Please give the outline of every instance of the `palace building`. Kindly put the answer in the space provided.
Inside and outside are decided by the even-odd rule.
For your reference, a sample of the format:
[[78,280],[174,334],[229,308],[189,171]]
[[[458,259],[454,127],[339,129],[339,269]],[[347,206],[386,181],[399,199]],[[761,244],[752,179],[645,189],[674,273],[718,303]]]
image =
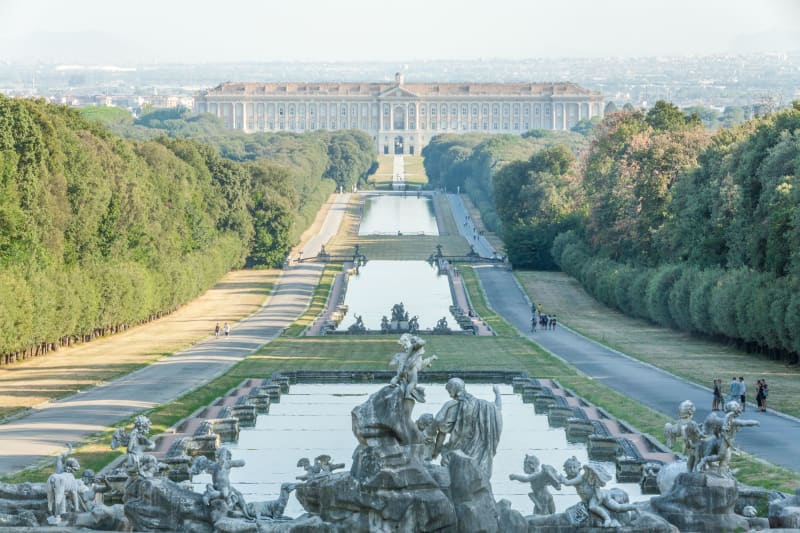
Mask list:
[[368,133],[373,139],[379,154],[419,154],[432,137],[441,134],[488,133],[521,134],[531,129],[568,130],[580,120],[603,116],[603,94],[569,83],[405,83],[401,74],[396,74],[394,83],[254,83],[228,82],[200,93],[195,98],[195,112],[212,114],[222,119],[228,128],[251,132],[268,132],[287,131],[299,133],[316,130],[360,129]]

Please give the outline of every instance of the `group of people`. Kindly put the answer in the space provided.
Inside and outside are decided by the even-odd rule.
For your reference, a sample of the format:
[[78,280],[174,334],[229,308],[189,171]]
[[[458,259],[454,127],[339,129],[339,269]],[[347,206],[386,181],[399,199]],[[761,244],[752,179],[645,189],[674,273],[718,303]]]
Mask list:
[[537,325],[541,327],[541,329],[548,330],[556,330],[557,318],[555,314],[544,314],[541,303],[537,305],[532,302],[531,309],[532,314],[531,321],[531,331],[534,332],[537,330]]
[[[746,402],[747,386],[742,375],[738,379],[734,376],[729,385],[729,400],[738,402],[741,406],[743,412],[746,410]],[[712,411],[721,411],[724,404],[724,399],[722,391],[723,386],[721,379],[713,379],[713,388]],[[758,411],[765,412],[768,393],[768,385],[765,379],[759,379],[757,382],[757,391],[756,398]]]
[[214,333],[215,331],[215,337],[219,337],[221,331],[223,332],[225,337],[228,337],[231,329],[229,324],[226,322],[222,328],[221,328],[219,323],[217,321],[215,328]]

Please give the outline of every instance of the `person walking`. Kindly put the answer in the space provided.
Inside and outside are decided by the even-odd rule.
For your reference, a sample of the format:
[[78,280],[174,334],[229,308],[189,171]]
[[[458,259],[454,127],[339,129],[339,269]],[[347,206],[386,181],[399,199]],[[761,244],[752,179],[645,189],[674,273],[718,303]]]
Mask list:
[[769,391],[768,389],[768,385],[765,379],[762,379],[762,393],[761,412],[767,412],[767,400]]
[[226,322],[223,329],[225,337],[228,337],[230,333],[230,325]]
[[740,402],[743,413],[746,409],[746,391],[747,387],[742,376],[739,376],[739,388]]
[[739,382],[734,375],[729,385],[729,401],[735,401],[740,402]]
[[220,331],[220,326],[219,322],[217,322],[215,328],[215,337],[219,337]]
[[762,411],[763,397],[763,391],[764,393],[763,384],[764,380],[758,378],[757,383],[757,392],[756,397],[757,407],[757,411]]
[[721,380],[717,378],[713,380],[713,392],[712,407],[712,411],[716,411],[720,410],[720,407],[723,402],[723,396],[721,390]]

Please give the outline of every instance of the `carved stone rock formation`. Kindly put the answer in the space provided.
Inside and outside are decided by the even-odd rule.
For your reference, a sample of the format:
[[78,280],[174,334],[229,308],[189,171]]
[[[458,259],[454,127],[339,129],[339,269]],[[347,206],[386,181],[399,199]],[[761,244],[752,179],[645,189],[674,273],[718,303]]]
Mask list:
[[683,531],[718,531],[749,530],[748,519],[733,512],[738,494],[736,481],[731,477],[695,472],[679,474],[668,493],[651,498],[650,505],[652,510]]
[[407,398],[402,385],[384,387],[352,411],[353,431],[359,442],[354,454],[351,471],[311,478],[296,488],[297,498],[307,511],[317,514],[325,521],[344,531],[398,530],[403,531],[433,531],[455,527],[456,521],[455,508],[444,492],[450,488],[450,475],[446,468],[424,462],[427,446],[422,441],[422,436],[410,416],[414,401]]
[[789,528],[800,529],[800,487],[798,487],[794,497],[772,501],[769,506],[769,525],[773,528]]
[[195,533],[212,533],[212,519],[210,509],[203,501],[203,495],[181,486],[165,478],[150,478],[136,477],[127,488],[124,505],[125,513],[135,531],[191,531]]

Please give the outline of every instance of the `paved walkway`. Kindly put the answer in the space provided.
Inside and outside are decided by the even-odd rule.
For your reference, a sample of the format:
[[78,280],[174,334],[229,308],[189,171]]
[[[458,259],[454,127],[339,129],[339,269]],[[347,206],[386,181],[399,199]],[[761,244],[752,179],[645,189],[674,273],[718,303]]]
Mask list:
[[486,258],[491,258],[495,256],[496,252],[487,239],[478,233],[478,231],[467,210],[460,196],[456,194],[447,194],[448,199],[453,215],[455,221],[460,233],[480,256]]
[[[456,267],[450,265],[448,272],[449,279],[452,285],[455,303],[464,313],[468,315],[469,311],[472,307],[466,287],[460,274]],[[483,336],[491,336],[495,334],[490,327],[478,316],[472,316],[471,321],[476,335]]]
[[[222,374],[230,367],[274,338],[307,308],[322,271],[323,264],[294,264],[282,273],[273,292],[259,311],[234,325],[229,338],[209,339],[121,378],[66,398],[38,406],[28,415],[0,426],[0,475],[13,473],[63,451],[66,442],[75,443],[139,412],[173,400]],[[314,253],[335,234],[343,218],[349,194],[331,196],[333,204],[316,234],[307,240],[301,250],[308,255]]]
[[306,336],[322,336],[325,325],[333,319],[333,314],[344,300],[345,286],[345,277],[349,271],[353,268],[353,262],[343,262],[342,271],[335,276],[329,292],[328,298],[323,309],[311,325],[309,325],[304,334]]
[[[703,421],[710,412],[711,390],[688,382],[657,368],[605,347],[567,329],[560,324],[555,331],[530,332],[530,302],[511,272],[499,268],[479,266],[476,271],[487,295],[489,305],[527,337],[532,339],[544,348],[576,367],[582,372],[629,397],[673,418],[677,416],[678,403],[689,398],[697,408],[695,419]],[[748,410],[741,417],[760,421],[761,428],[743,428],[736,436],[737,446],[758,457],[800,472],[800,420],[773,412],[757,412],[754,405],[748,404]]]
[[404,159],[402,155],[395,155],[393,159],[393,181],[392,185],[394,190],[405,190],[406,186],[405,178],[404,165]]

